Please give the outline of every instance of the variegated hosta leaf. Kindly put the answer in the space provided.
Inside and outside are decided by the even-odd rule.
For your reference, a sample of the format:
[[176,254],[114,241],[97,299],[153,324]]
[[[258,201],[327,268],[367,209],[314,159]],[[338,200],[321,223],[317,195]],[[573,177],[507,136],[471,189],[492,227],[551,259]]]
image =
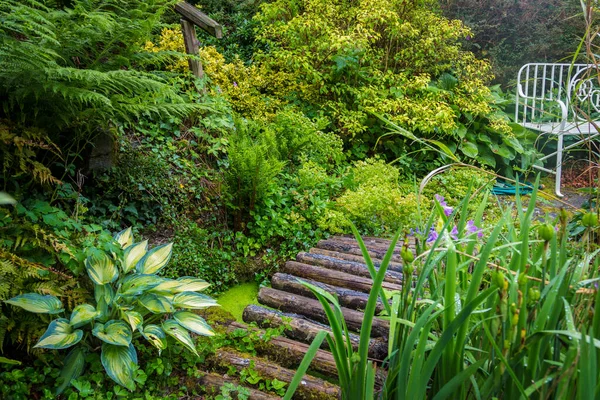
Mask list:
[[199,356],[195,348],[194,343],[189,334],[187,330],[180,325],[174,320],[167,320],[162,323],[162,327],[166,334],[171,336],[182,344],[191,351],[197,356]]
[[131,343],[132,337],[132,332],[128,325],[123,321],[111,320],[105,324],[97,323],[92,331],[92,334],[107,343],[119,346],[127,346]]
[[139,300],[139,304],[155,314],[164,313],[169,313],[173,311],[173,306],[172,302],[168,299],[166,297],[150,293],[149,293],[142,296]]
[[114,239],[122,246],[120,247],[124,249],[130,246],[133,242],[133,237],[132,228],[130,227],[118,233],[114,236]]
[[55,320],[50,323],[48,328],[34,347],[36,348],[59,349],[67,348],[73,346],[81,340],[83,335],[83,331],[78,329],[74,331],[67,319],[61,318]]
[[82,373],[84,368],[85,362],[85,354],[83,350],[82,346],[77,346],[71,350],[64,360],[64,365],[60,373],[60,377],[64,379],[62,383],[56,390],[56,395],[60,394],[70,385],[71,381],[78,378]]
[[148,245],[148,241],[144,239],[144,241],[137,243],[131,245],[125,249],[123,259],[123,273],[127,273],[133,269],[142,257],[146,254]]
[[100,302],[101,299],[105,299],[104,300],[107,305],[110,305],[115,296],[115,292],[112,286],[108,284],[106,285],[95,285],[94,290],[94,294],[96,302]]
[[143,317],[139,312],[133,311],[124,311],[123,314],[123,319],[127,321],[130,325],[133,332],[137,329],[141,329],[141,328],[143,324]]
[[48,295],[42,295],[34,293],[28,293],[17,296],[5,301],[6,303],[20,307],[30,312],[46,314],[56,314],[64,311],[64,308],[60,300],[54,296]]
[[100,313],[92,305],[86,304],[82,304],[77,306],[76,306],[71,315],[70,320],[70,325],[75,328],[82,326],[94,320]]
[[113,259],[104,253],[101,254],[103,255],[94,257],[92,255],[85,260],[86,269],[91,280],[98,285],[103,285],[114,282],[118,276],[118,271]]
[[131,343],[128,347],[122,346],[118,346],[105,343],[102,346],[101,360],[102,364],[110,378],[114,380],[117,383],[125,387],[131,391],[135,390],[134,375],[137,365],[137,355],[135,349]]
[[136,268],[137,272],[141,274],[154,274],[159,272],[168,262],[171,256],[173,243],[169,243],[159,246],[158,246],[147,252],[145,256],[137,263]]
[[173,316],[176,321],[182,326],[190,331],[200,335],[211,336],[215,335],[211,328],[205,320],[201,317],[191,312],[183,311],[178,311]]
[[159,350],[159,355],[162,350],[166,349],[167,345],[166,336],[164,331],[157,325],[150,324],[146,326],[140,331],[144,337],[148,341]]
[[189,277],[183,277],[176,280],[170,280],[172,279],[165,280],[160,284],[151,289],[151,292],[169,294],[173,294],[180,293],[186,291],[200,291],[210,286],[209,283],[199,278]]
[[176,288],[175,292],[177,293],[189,291],[190,292],[194,292],[201,291],[209,287],[211,284],[199,278],[189,277],[182,277],[177,279],[177,282],[179,282],[179,286]]
[[194,292],[183,292],[178,294],[173,297],[173,305],[177,308],[196,309],[200,309],[212,306],[218,305],[215,299],[203,294]]
[[118,291],[124,296],[128,296],[137,294],[141,294],[158,285],[164,281],[164,279],[154,274],[134,274],[122,279],[122,284]]

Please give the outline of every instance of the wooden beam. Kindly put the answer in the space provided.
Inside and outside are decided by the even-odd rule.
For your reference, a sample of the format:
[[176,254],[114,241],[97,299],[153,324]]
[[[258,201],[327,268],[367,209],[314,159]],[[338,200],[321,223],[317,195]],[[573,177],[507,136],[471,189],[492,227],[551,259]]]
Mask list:
[[[185,47],[186,53],[191,55],[198,56],[199,54],[199,43],[196,34],[195,28],[193,24],[184,19],[180,19],[181,24]],[[188,64],[190,69],[196,77],[201,78],[204,76],[203,69],[201,62],[197,59],[188,58]]]
[[197,8],[190,4],[185,2],[182,2],[175,5],[175,11],[185,18],[185,19],[199,27],[217,38],[222,38],[222,29],[220,24],[210,18],[202,12]]

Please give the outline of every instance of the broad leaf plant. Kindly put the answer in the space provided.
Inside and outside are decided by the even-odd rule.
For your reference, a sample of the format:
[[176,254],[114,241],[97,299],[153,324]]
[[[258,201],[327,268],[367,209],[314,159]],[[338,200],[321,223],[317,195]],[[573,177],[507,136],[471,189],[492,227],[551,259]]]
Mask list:
[[[72,348],[65,359],[62,372],[63,382],[56,392],[60,393],[83,372],[86,353],[101,347],[101,362],[108,376],[116,382],[130,390],[136,389],[133,377],[137,366],[137,353],[132,342],[133,338],[142,337],[158,349],[159,353],[167,347],[167,334],[198,356],[190,331],[200,335],[213,336],[213,331],[203,318],[190,311],[217,305],[216,301],[207,295],[199,293],[210,285],[204,280],[192,277],[182,277],[175,280],[157,276],[158,272],[167,265],[172,253],[172,243],[161,245],[148,250],[148,240],[134,243],[132,231],[130,227],[114,237],[124,250],[121,256],[103,253],[99,256],[86,258],[85,265],[88,274],[94,285],[95,304],[79,304],[73,310],[69,318],[60,317],[52,321],[46,331],[34,347],[57,350]],[[34,313],[64,315],[65,308],[56,296],[28,293],[11,298],[5,302]]]

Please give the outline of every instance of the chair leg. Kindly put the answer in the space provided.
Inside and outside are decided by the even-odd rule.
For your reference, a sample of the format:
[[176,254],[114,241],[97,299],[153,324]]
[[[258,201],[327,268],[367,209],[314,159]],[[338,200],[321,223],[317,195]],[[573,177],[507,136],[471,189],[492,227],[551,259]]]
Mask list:
[[565,197],[561,192],[561,175],[562,171],[563,153],[563,134],[562,132],[558,134],[557,150],[556,157],[556,167],[555,188],[555,192],[558,197]]

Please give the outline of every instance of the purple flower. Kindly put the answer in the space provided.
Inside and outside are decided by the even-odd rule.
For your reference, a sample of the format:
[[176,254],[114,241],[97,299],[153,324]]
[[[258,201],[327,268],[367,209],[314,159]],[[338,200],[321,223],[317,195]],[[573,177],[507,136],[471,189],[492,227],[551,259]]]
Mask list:
[[412,237],[416,235],[422,235],[422,233],[419,228],[411,228],[408,235]]
[[445,215],[448,216],[450,216],[453,212],[453,208],[448,206],[446,202],[444,197],[438,194],[437,194],[434,196],[438,202],[442,207]]
[[467,230],[468,234],[472,234],[476,233],[478,238],[480,238],[483,236],[483,232],[480,228],[476,226],[473,220],[469,220],[467,223],[466,228],[466,232]]
[[454,226],[450,233],[450,236],[455,240],[459,239],[458,238],[458,231],[457,226]]
[[438,238],[438,234],[433,227],[432,227],[427,238],[426,243],[430,243],[436,241]]
[[238,86],[237,82],[234,81],[233,83],[233,87],[237,88]]

